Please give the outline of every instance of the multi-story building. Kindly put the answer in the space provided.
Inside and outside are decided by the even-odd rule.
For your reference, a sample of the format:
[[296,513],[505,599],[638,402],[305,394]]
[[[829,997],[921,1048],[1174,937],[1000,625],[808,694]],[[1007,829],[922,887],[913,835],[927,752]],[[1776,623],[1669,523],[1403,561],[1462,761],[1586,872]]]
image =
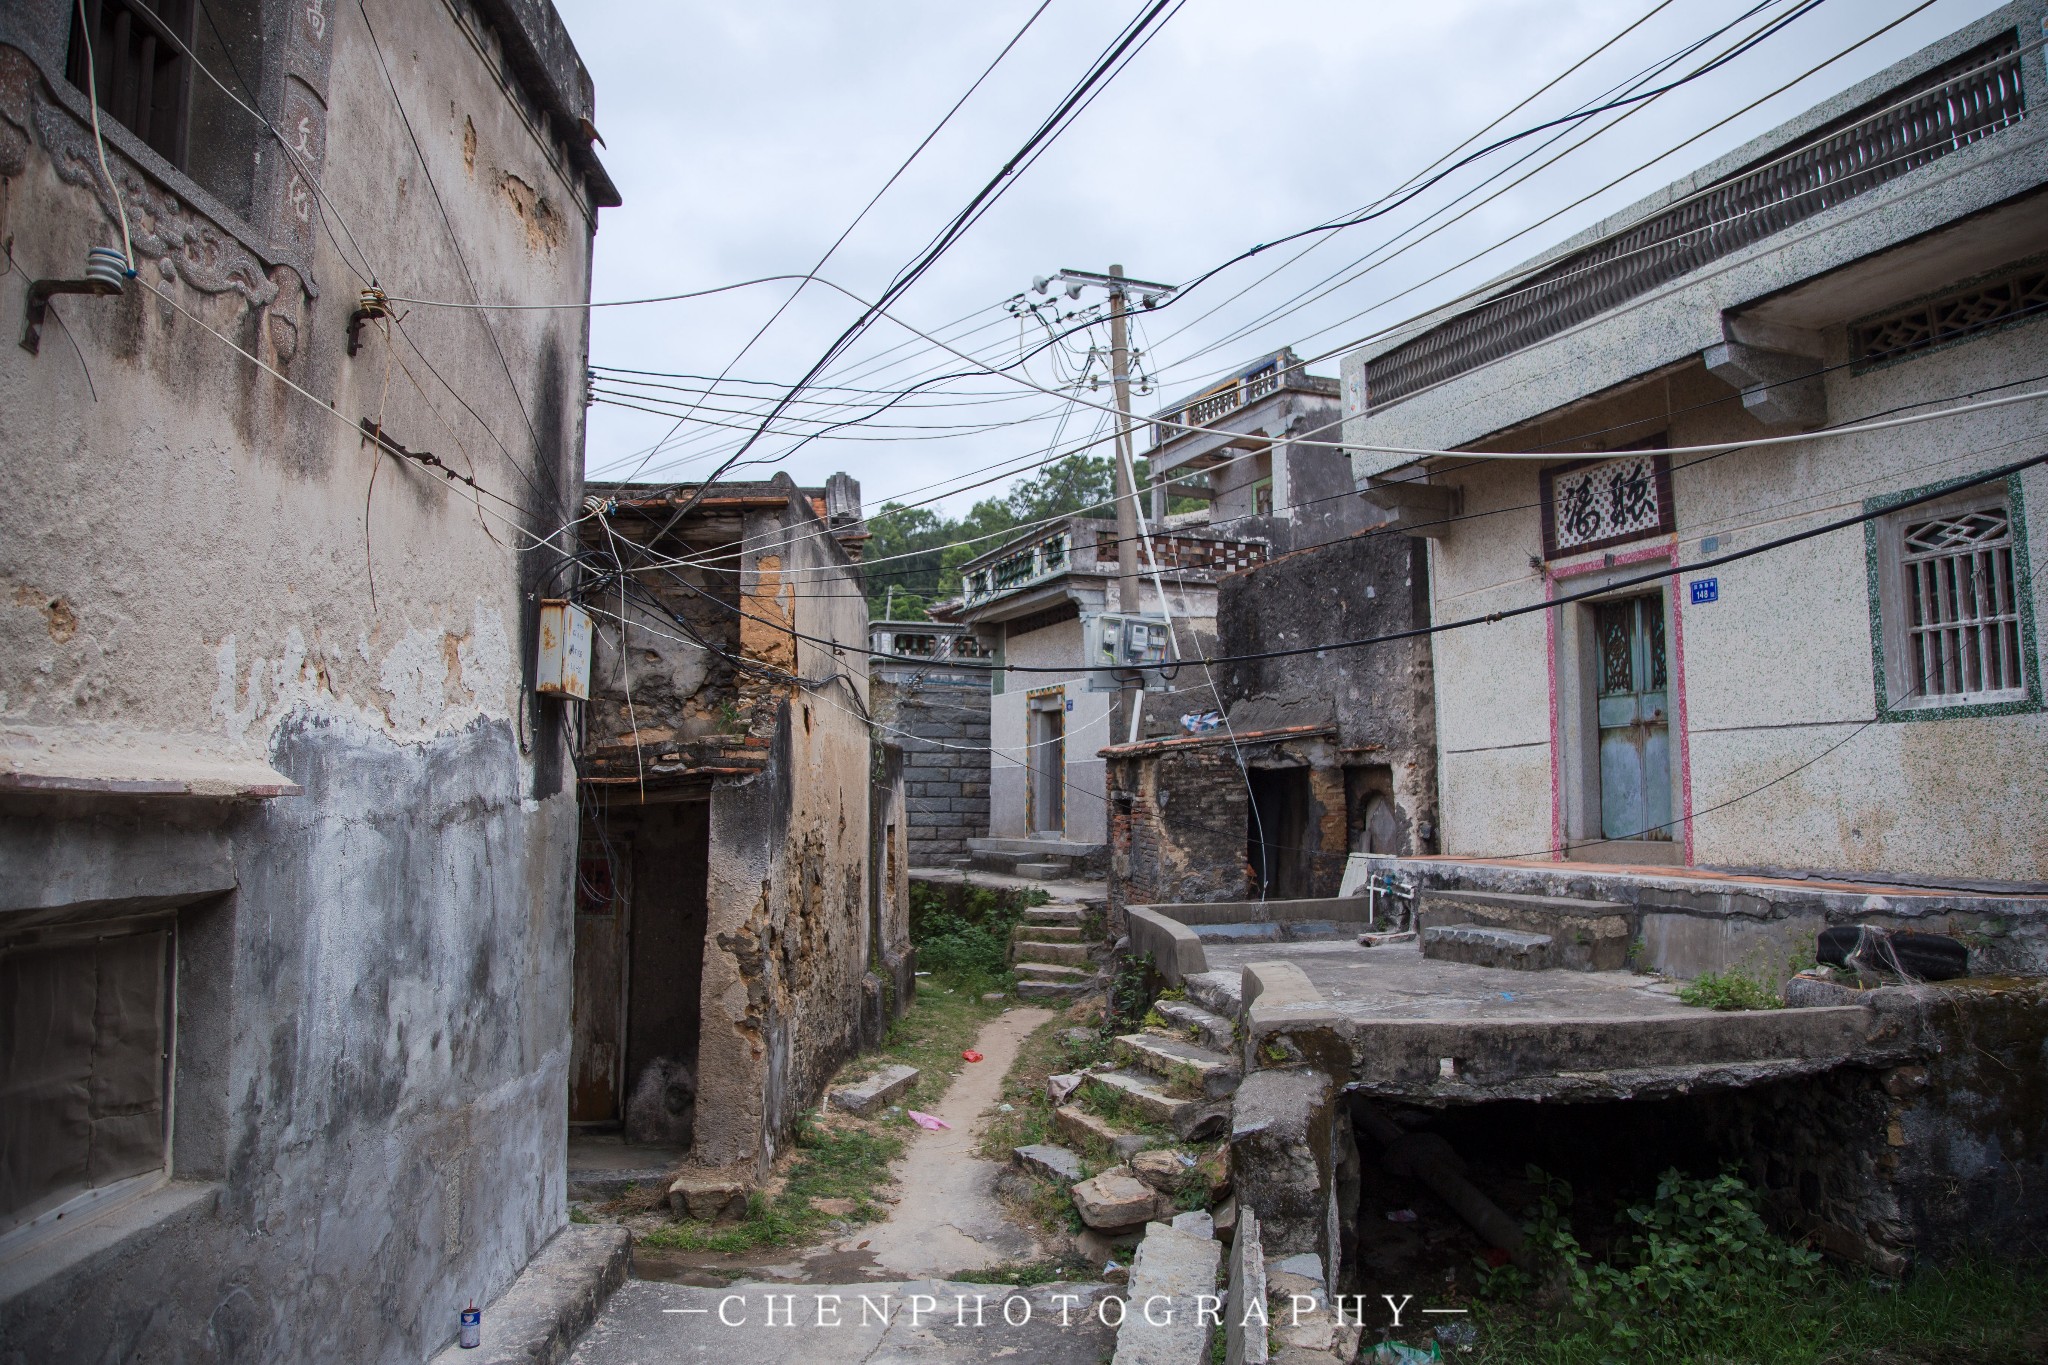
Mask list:
[[[1113,611],[1119,588],[1117,533],[1114,520],[1077,515],[1037,527],[962,566],[963,593],[953,618],[971,627],[994,651],[990,729],[990,838],[974,847],[978,859],[1026,867],[1100,869],[1106,865],[1108,824],[1102,749],[1111,743],[1175,728],[1179,713],[1214,711],[1221,703],[1199,666],[1151,673],[1167,690],[1144,693],[1134,736],[1129,718],[1121,735],[1109,733],[1119,677],[1090,654],[1093,622]],[[1140,612],[1169,627],[1172,657],[1202,657],[1213,645],[1217,581],[1225,574],[1264,561],[1267,544],[1214,532],[1203,526],[1155,528],[1141,547]]]
[[[1481,297],[1344,360],[1346,431],[1364,493],[1428,543],[1443,852],[1455,859],[1509,860],[1510,870],[1414,866],[1423,877],[1481,879],[1500,891],[1569,886],[1643,906],[1648,961],[1683,960],[1685,974],[1747,960],[1777,973],[1826,915],[1958,913],[1965,890],[1996,899],[2048,881],[2048,839],[2027,773],[2047,759],[2036,564],[2048,546],[2042,433],[2048,421],[2048,141],[2036,113],[2048,100],[2041,50],[2048,8],[2027,0],[2006,6],[1512,271]],[[1703,877],[1739,871],[1827,875],[1852,886],[1834,901],[1772,890],[1769,914],[1709,916]]]
[[6,243],[0,437],[17,490],[0,516],[0,1353],[19,1360],[418,1361],[455,1337],[461,1308],[497,1294],[567,1223],[564,1180],[576,795],[569,737],[580,703],[536,688],[538,608],[572,548],[583,442],[584,311],[481,311],[476,303],[581,303],[598,211],[619,199],[593,153],[593,87],[550,4],[480,0],[431,5],[17,0],[0,8],[0,242]]

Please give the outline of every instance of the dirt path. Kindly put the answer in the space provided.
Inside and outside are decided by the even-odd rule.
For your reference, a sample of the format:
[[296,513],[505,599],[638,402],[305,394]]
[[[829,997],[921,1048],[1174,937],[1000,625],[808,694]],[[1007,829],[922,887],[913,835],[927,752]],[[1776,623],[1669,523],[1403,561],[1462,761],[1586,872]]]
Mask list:
[[1043,1008],[1013,1008],[984,1026],[974,1046],[986,1060],[965,1065],[942,1101],[940,1117],[955,1125],[951,1130],[920,1131],[890,1172],[903,1194],[886,1222],[862,1229],[848,1244],[863,1242],[878,1271],[907,1278],[938,1276],[1010,1262],[1034,1260],[1042,1254],[1033,1233],[1008,1218],[994,1189],[1001,1165],[974,1155],[991,1109],[999,1101],[1002,1084],[1024,1038],[1054,1015]]

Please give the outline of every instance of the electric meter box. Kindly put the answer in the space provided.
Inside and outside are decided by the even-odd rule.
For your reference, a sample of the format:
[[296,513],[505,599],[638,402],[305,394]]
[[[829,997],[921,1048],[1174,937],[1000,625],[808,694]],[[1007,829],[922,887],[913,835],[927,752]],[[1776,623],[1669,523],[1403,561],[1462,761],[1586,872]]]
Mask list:
[[540,607],[536,690],[540,693],[588,701],[590,694],[592,623],[587,613],[573,603],[561,600],[544,600]]
[[1172,661],[1172,637],[1170,627],[1163,616],[1114,613],[1103,613],[1084,619],[1084,647],[1089,667],[1088,686],[1090,691],[1118,691],[1134,680],[1127,677],[1131,670],[1142,669],[1139,681],[1146,691],[1165,691],[1168,685],[1159,666]]

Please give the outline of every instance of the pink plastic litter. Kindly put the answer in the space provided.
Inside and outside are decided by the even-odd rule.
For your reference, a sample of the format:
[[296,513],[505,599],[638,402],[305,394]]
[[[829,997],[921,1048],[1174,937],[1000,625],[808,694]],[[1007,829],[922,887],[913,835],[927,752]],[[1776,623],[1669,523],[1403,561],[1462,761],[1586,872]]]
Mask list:
[[943,1120],[931,1115],[917,1111],[908,1111],[908,1116],[920,1126],[928,1130],[951,1129],[952,1125]]

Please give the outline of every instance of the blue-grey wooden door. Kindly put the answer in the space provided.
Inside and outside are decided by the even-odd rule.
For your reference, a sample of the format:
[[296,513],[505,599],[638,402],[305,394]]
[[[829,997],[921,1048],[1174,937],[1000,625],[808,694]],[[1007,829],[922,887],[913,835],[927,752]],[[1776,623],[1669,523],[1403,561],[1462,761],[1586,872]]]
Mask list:
[[1670,839],[1671,810],[1664,599],[1660,593],[1600,603],[1596,613],[1599,667],[1598,721],[1601,786],[1602,836],[1611,839]]

